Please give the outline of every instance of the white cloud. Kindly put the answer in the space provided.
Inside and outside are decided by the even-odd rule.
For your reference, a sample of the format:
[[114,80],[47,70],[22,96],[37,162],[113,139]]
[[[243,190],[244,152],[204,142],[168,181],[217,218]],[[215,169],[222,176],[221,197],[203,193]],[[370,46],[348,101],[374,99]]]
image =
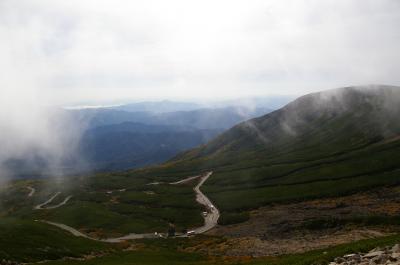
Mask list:
[[[83,102],[97,104],[148,98],[230,98],[270,94],[302,94],[310,91],[355,84],[379,83],[400,84],[400,52],[400,2],[396,0],[206,0],[148,0],[144,1],[102,0],[1,0],[0,5],[0,132],[0,164],[8,158],[20,155],[31,149],[39,149],[55,160],[70,154],[79,136],[80,128],[68,128],[69,123],[47,108],[52,105],[67,105]],[[5,173],[0,171],[0,180]]]
[[[243,0],[195,1],[174,0],[168,1],[155,0],[145,1],[100,0],[84,1],[38,0],[22,1],[3,0],[0,6],[0,35],[5,42],[1,43],[2,53],[11,53],[2,64],[2,72],[9,71],[23,80],[35,79],[17,90],[24,93],[32,85],[36,92],[46,96],[48,102],[71,103],[78,101],[110,101],[123,98],[230,97],[265,94],[296,94],[344,85],[374,83],[399,84],[400,78],[396,70],[400,68],[398,47],[400,43],[400,3],[395,0],[329,0],[247,1]],[[5,82],[10,83],[10,75]]]

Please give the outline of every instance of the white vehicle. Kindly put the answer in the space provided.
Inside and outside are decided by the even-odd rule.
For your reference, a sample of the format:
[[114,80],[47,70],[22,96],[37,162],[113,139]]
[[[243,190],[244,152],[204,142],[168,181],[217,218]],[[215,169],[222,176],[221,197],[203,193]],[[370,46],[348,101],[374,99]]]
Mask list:
[[196,233],[193,229],[192,231],[188,231],[187,234],[189,236],[197,234]]
[[202,211],[202,214],[205,218],[208,214],[208,212],[204,211],[203,213]]

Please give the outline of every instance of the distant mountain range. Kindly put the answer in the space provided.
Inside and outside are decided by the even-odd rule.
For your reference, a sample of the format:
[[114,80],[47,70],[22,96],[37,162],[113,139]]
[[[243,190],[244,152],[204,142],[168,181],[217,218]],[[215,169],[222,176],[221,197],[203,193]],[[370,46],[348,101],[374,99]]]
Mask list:
[[101,171],[119,170],[145,166],[159,163],[167,160],[174,156],[181,151],[189,149],[207,142],[223,130],[211,129],[192,129],[183,127],[179,127],[158,125],[149,125],[138,123],[125,122],[120,124],[103,126],[88,130],[83,136],[79,145],[80,154],[86,159],[89,168]]
[[73,110],[71,113],[74,117],[74,119],[87,124],[89,128],[91,128],[108,125],[118,124],[126,122],[130,122],[154,125],[170,125],[187,127],[188,126],[199,129],[227,129],[240,122],[250,118],[265,114],[273,110],[269,108],[251,108],[239,106],[234,107],[214,108],[204,108],[187,111],[161,112],[150,112],[146,111],[132,112],[106,108],[94,109]]
[[77,172],[93,170],[98,171],[108,171],[128,169],[157,164],[172,158],[179,153],[207,142],[225,130],[245,120],[262,115],[271,111],[267,108],[250,108],[241,106],[218,108],[204,108],[197,104],[166,101],[129,104],[111,108],[86,109],[66,110],[64,114],[77,128],[85,128],[80,139],[76,139],[78,148],[74,154],[70,154],[61,161],[55,161],[47,154],[39,150],[28,151],[21,157],[12,158],[4,162],[4,168],[18,176],[30,176],[55,174],[61,172],[65,174],[73,174]]
[[114,107],[111,107],[111,109],[130,112],[143,112],[160,113],[169,112],[184,111],[188,111],[202,108],[201,104],[189,102],[181,102],[166,100],[161,101],[131,103],[122,105]]
[[[19,258],[21,254],[35,261],[53,257],[76,256],[91,243],[99,244],[80,237],[76,238],[58,229],[62,228],[104,238],[117,236],[166,231],[174,224],[176,231],[186,233],[189,229],[203,225],[205,218],[218,216],[218,226],[211,246],[221,247],[221,243],[229,248],[235,243],[252,254],[257,243],[248,240],[249,236],[261,242],[262,249],[278,242],[294,242],[289,246],[296,246],[305,239],[323,243],[329,238],[341,245],[303,254],[285,255],[281,263],[277,257],[249,261],[261,262],[277,260],[279,264],[297,263],[308,264],[312,261],[329,263],[336,253],[399,241],[399,236],[391,233],[398,231],[398,194],[400,179],[400,87],[384,86],[366,86],[341,88],[305,95],[275,111],[240,123],[214,137],[219,132],[212,129],[200,129],[203,125],[214,126],[218,122],[202,123],[199,118],[177,120],[172,124],[147,124],[129,121],[120,123],[89,127],[81,140],[80,147],[94,169],[103,171],[127,168],[137,165],[150,165],[139,169],[74,177],[64,179],[28,180],[12,182],[1,192],[3,244],[5,257]],[[9,162],[18,170],[32,162],[38,169],[49,166],[33,152],[28,164]],[[345,233],[352,239],[365,232],[367,240],[344,244],[336,239]],[[197,202],[193,187],[199,188],[201,183],[201,192],[207,200],[207,207],[201,208]],[[210,237],[197,236],[194,242],[210,248]],[[102,257],[106,262],[117,257],[127,257],[112,249],[110,257]],[[180,153],[165,163],[160,163],[178,151],[194,145],[198,146]],[[152,239],[149,244],[151,256],[159,250]],[[199,182],[193,178],[207,172],[211,173]],[[49,205],[46,210],[38,211],[35,205]],[[32,243],[44,251],[32,252]],[[165,251],[170,254],[171,246],[166,246]],[[72,251],[64,252],[66,244]],[[19,248],[22,242],[28,247]],[[35,220],[46,220],[47,224]],[[322,243],[314,247],[325,247]],[[313,238],[324,238],[318,241]],[[169,185],[179,183],[185,185]]]
[[[124,172],[94,175],[88,178],[92,186],[107,189],[114,187],[137,187],[138,183],[170,183],[192,176],[212,171],[212,175],[200,188],[220,210],[222,224],[232,224],[246,220],[250,210],[276,203],[285,203],[327,197],[340,197],[348,194],[384,186],[400,184],[400,87],[386,86],[365,86],[334,89],[302,96],[279,109],[241,122],[238,120],[260,113],[238,108],[205,109],[164,113],[132,112],[134,119],[150,117],[146,123],[129,121],[117,123],[107,115],[118,113],[131,113],[126,111],[108,110],[73,112],[91,116],[95,121],[81,138],[80,151],[90,169],[101,171],[132,169]],[[218,129],[218,124],[227,126],[236,121],[231,118],[236,117],[237,124],[229,129]],[[130,200],[137,203],[142,194]],[[159,197],[162,202],[167,197]],[[99,126],[93,124],[109,124]]]
[[144,112],[131,112],[116,110],[88,110],[80,111],[81,118],[88,122],[89,128],[81,139],[80,152],[87,160],[89,167],[98,170],[118,170],[139,167],[158,163],[168,160],[180,152],[198,146],[207,142],[225,130],[240,122],[269,112],[271,110],[258,108],[253,110],[242,107],[228,107],[230,108],[207,109],[200,109],[196,110],[158,113]]

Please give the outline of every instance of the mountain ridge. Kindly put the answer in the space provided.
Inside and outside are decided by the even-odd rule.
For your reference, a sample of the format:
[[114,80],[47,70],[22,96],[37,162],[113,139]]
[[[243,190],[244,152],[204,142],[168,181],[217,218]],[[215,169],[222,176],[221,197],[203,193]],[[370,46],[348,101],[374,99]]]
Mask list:
[[274,202],[283,202],[329,196],[336,196],[384,185],[393,185],[399,183],[400,157],[396,154],[400,153],[400,122],[398,118],[400,114],[400,88],[393,86],[368,86],[364,87],[349,87],[314,93],[299,98],[280,109],[263,116],[240,123],[207,143],[178,155],[166,163],[157,167],[141,169],[138,173],[143,174],[159,175],[159,179],[173,179],[181,175],[197,172],[214,171],[213,177],[208,180],[203,188],[209,197],[221,208],[222,214],[246,211]]
[[[198,155],[209,155],[214,151],[226,144],[228,139],[236,139],[236,141],[242,137],[247,137],[246,140],[255,141],[252,145],[253,148],[257,144],[270,144],[278,136],[294,137],[303,129],[305,125],[309,126],[309,122],[316,119],[321,118],[321,116],[326,115],[324,118],[330,119],[339,114],[350,110],[351,103],[356,104],[358,108],[363,104],[372,104],[370,101],[377,92],[381,91],[381,96],[383,95],[387,104],[383,107],[396,109],[394,114],[389,118],[393,119],[400,109],[396,103],[400,101],[400,87],[390,86],[368,86],[366,87],[348,87],[313,93],[302,96],[279,109],[259,117],[242,122],[235,126],[207,144],[207,147],[203,146],[195,149]],[[390,132],[390,128],[383,133],[388,136],[394,134]],[[265,132],[265,128],[268,127],[274,132]],[[178,160],[183,155],[181,154],[172,160]],[[383,104],[382,97],[378,99]],[[374,117],[373,122],[376,121],[378,117]],[[363,95],[363,99],[358,98]],[[322,99],[323,104],[319,103]],[[378,87],[378,90],[373,88]],[[228,147],[224,146],[225,150]],[[241,133],[246,136],[240,135]],[[188,151],[193,152],[194,150]]]

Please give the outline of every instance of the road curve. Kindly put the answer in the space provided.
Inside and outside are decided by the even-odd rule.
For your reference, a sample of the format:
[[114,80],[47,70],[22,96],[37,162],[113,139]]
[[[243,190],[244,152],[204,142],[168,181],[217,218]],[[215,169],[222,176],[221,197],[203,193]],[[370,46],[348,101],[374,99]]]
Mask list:
[[53,201],[61,192],[56,192],[52,197],[43,203],[40,204],[34,207],[35,210],[53,209],[60,207],[66,204],[72,197],[73,196],[70,196],[66,197],[63,201],[56,205],[49,206],[45,207],[45,206]]
[[200,189],[200,188],[204,183],[212,174],[214,172],[208,172],[207,174],[202,177],[200,182],[198,184],[194,189],[196,193],[196,201],[200,204],[204,205],[206,208],[208,213],[204,218],[204,225],[201,227],[194,229],[193,231],[197,234],[205,233],[213,228],[218,224],[218,220],[220,216],[220,213],[218,209],[213,205],[211,201]]
[[62,206],[66,204],[72,197],[72,195],[71,195],[67,197],[63,200],[63,201],[56,205],[48,206],[44,208],[41,209],[54,209]]
[[46,205],[52,202],[61,192],[56,192],[55,194],[46,201],[42,203],[35,206],[34,209],[37,210],[45,209],[46,208],[42,208]]
[[55,226],[69,232],[75,236],[79,237],[83,237],[85,238],[94,240],[99,241],[99,240],[88,236],[85,234],[71,227],[64,224],[52,222],[44,220],[40,220],[41,222]]
[[[195,234],[199,234],[204,233],[215,227],[217,225],[220,214],[218,209],[214,206],[210,200],[205,194],[201,192],[200,188],[204,183],[212,174],[214,172],[209,172],[203,176],[190,177],[184,180],[180,181],[179,185],[180,184],[185,183],[185,180],[192,180],[196,178],[201,178],[200,182],[193,188],[196,194],[196,201],[200,204],[204,205],[207,209],[208,214],[204,218],[204,225],[193,230]],[[132,233],[121,237],[113,238],[108,238],[100,239],[91,237],[81,232],[76,229],[71,227],[64,224],[41,220],[42,222],[52,225],[69,232],[75,236],[82,237],[93,240],[103,242],[114,243],[118,243],[127,240],[139,239],[148,238],[157,238],[158,236],[152,233],[136,234]],[[51,202],[59,193],[56,193],[54,196],[44,203],[37,206],[41,207]],[[188,235],[180,235],[182,238]],[[48,209],[46,208],[39,208],[42,209]]]
[[52,225],[69,232],[73,235],[77,237],[81,237],[92,240],[101,242],[114,243],[118,243],[125,240],[149,238],[155,237],[155,235],[151,233],[147,234],[129,234],[121,237],[113,238],[108,238],[102,239],[91,237],[81,232],[76,229],[71,227],[64,224],[42,220],[41,221],[41,222]]
[[184,184],[193,180],[201,177],[201,175],[199,176],[192,176],[179,181],[168,183],[171,185],[175,185]]
[[25,187],[30,190],[29,195],[28,193],[28,197],[32,197],[34,194],[36,190],[34,190],[36,189],[30,186]]

